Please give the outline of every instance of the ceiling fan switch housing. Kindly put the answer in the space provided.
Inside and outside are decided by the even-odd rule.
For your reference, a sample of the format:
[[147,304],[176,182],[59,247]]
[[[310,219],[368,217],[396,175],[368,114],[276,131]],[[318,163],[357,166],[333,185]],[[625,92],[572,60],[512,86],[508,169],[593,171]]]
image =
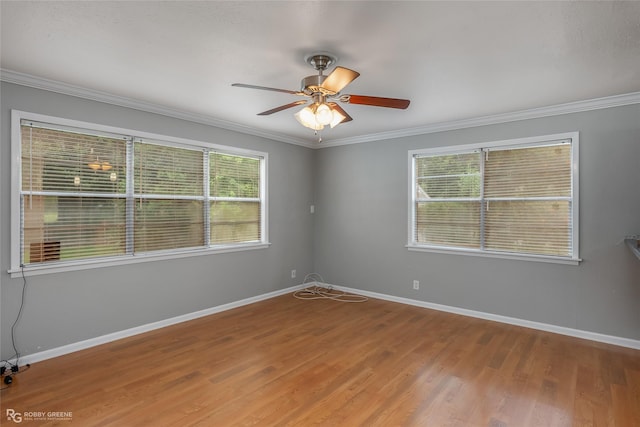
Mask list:
[[313,76],[308,76],[302,79],[301,84],[301,91],[309,95],[320,92],[326,95],[335,95],[335,92],[330,91],[322,87],[322,83],[326,80],[327,76],[321,75],[311,75]]

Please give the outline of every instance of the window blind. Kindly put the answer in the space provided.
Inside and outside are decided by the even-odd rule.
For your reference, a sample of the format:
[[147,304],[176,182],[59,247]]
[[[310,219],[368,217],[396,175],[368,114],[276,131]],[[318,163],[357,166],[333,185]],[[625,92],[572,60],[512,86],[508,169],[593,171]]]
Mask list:
[[572,209],[571,202],[572,185],[571,180],[571,144],[561,143],[556,145],[510,149],[491,150],[487,152],[484,165],[485,173],[484,191],[485,195],[485,247],[494,250],[527,253],[568,256],[571,252]]
[[263,242],[265,238],[265,186],[266,156],[249,152],[218,151],[201,143],[171,142],[138,138],[134,136],[21,119],[18,149],[20,153],[20,184],[15,188],[19,195],[20,251],[12,252],[12,264],[35,264],[151,253],[170,253],[181,250],[214,247],[219,250],[231,245]]
[[537,255],[576,259],[575,243],[574,164],[577,160],[572,139],[541,139],[527,143],[508,145],[507,140],[482,149],[477,146],[466,152],[456,151],[431,154],[416,152],[412,155],[413,180],[412,233],[410,244],[444,248]]
[[202,151],[140,142],[136,141],[134,145],[134,177],[133,175],[135,204],[134,227],[134,252],[143,252],[204,246],[204,219],[203,168]]
[[415,159],[416,186],[415,205],[415,239],[417,243],[445,246],[476,248],[480,247],[480,232],[479,227],[481,207],[480,192],[480,153],[476,151],[468,153],[420,157]]
[[245,242],[260,241],[262,232],[261,227],[262,222],[261,215],[261,158],[233,155],[214,151],[210,156],[209,164],[210,168],[210,195],[209,199],[210,207],[210,245]]
[[125,254],[125,165],[126,139],[92,135],[75,131],[43,128],[30,122],[22,122],[21,127],[21,156],[22,170],[20,195],[22,232],[21,237],[21,257],[23,264]]

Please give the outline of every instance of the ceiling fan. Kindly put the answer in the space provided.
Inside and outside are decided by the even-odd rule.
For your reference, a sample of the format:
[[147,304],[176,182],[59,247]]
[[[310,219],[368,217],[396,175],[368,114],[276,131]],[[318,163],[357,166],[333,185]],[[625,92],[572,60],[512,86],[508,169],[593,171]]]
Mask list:
[[259,113],[257,115],[268,115],[300,105],[310,103],[295,114],[295,118],[304,126],[317,131],[321,130],[327,125],[332,128],[340,124],[353,120],[337,102],[401,109],[406,109],[411,101],[402,99],[346,94],[341,94],[342,90],[360,75],[357,71],[338,66],[328,75],[323,75],[323,71],[329,66],[335,63],[337,59],[334,55],[325,52],[311,54],[305,57],[305,61],[318,71],[317,75],[307,76],[302,79],[300,91],[289,90],[238,83],[231,86],[279,92],[310,98],[310,100],[300,100]]

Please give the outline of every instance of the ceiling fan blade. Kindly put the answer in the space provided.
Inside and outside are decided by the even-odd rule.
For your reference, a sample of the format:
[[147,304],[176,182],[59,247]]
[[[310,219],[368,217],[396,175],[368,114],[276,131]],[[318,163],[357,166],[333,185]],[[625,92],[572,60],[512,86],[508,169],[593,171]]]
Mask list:
[[390,98],[368,96],[354,95],[346,95],[340,98],[344,102],[355,104],[366,105],[390,108],[405,109],[409,106],[411,100]]
[[268,115],[287,109],[294,107],[298,105],[304,104],[308,101],[302,100],[298,101],[297,101],[284,105],[256,114],[259,115]]
[[342,67],[338,66],[329,74],[321,85],[321,87],[329,91],[337,93],[358,77],[361,73]]
[[263,90],[279,92],[287,93],[295,95],[300,95],[304,96],[305,94],[302,92],[283,89],[274,88],[261,86],[253,85],[239,83],[235,83],[231,86],[237,87],[241,87],[246,88]]
[[352,117],[347,114],[345,110],[340,107],[337,103],[333,102],[329,102],[327,103],[332,109],[336,110],[345,117],[342,121],[338,122],[341,123],[345,123],[353,120]]

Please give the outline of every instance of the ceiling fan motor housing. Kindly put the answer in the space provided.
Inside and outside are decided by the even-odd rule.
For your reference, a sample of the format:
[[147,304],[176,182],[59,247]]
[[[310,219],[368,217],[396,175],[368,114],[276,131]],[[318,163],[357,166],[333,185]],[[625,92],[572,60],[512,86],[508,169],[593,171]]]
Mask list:
[[308,95],[311,95],[315,93],[322,93],[323,95],[332,96],[336,94],[336,92],[331,91],[321,86],[327,77],[328,76],[322,75],[311,75],[303,78],[301,82],[301,91]]

